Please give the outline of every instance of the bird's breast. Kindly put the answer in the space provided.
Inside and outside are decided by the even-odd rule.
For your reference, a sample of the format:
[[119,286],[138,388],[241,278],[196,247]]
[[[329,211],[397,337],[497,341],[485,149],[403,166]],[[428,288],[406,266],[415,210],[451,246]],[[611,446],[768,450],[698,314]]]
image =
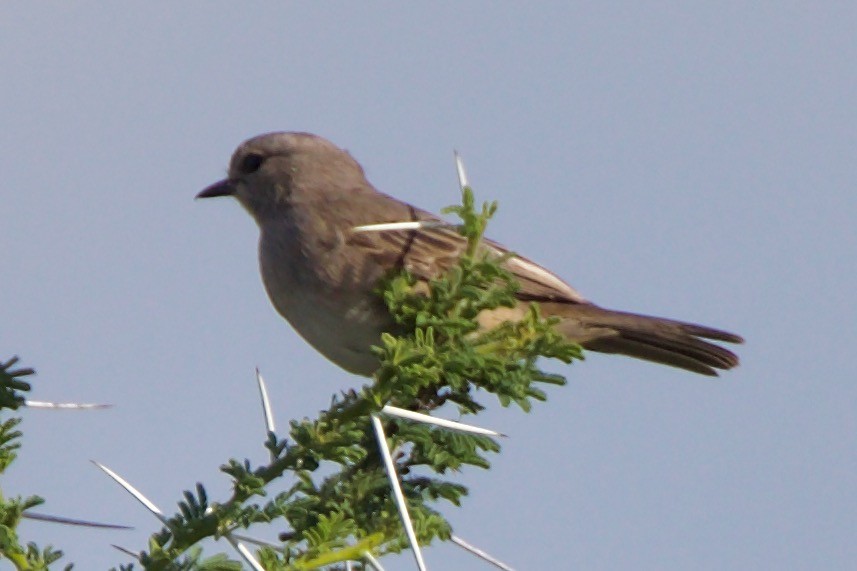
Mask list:
[[379,364],[369,348],[379,342],[381,333],[392,328],[393,323],[382,301],[374,290],[381,273],[379,268],[367,268],[355,259],[344,240],[340,240],[333,234],[321,232],[309,238],[291,228],[277,230],[269,228],[261,234],[259,248],[260,269],[264,285],[270,300],[276,309],[306,341],[328,358],[345,369],[358,374],[371,375]]

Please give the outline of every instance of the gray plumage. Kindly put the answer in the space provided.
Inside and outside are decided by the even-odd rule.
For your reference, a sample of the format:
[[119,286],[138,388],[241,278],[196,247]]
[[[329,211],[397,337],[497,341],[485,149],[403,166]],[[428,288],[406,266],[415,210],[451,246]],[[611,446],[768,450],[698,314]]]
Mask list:
[[[354,373],[370,376],[379,365],[370,350],[383,332],[395,329],[391,318],[374,289],[381,277],[393,267],[405,267],[421,280],[430,280],[455,263],[466,242],[454,229],[442,228],[353,233],[355,226],[389,222],[438,219],[434,215],[379,192],[367,181],[360,165],[346,152],[325,139],[311,134],[282,132],[262,135],[244,142],[233,154],[227,178],[207,188],[197,197],[234,196],[255,219],[260,229],[259,256],[263,282],[273,306],[310,344],[335,363]],[[553,273],[523,257],[514,254],[504,264],[520,280],[519,307],[480,314],[479,323],[486,328],[508,319],[520,318],[529,302],[539,302],[543,314],[560,317],[557,329],[572,340],[593,351],[622,354],[709,375],[738,365],[736,354],[707,340],[742,343],[740,336],[720,330],[684,322],[604,309],[590,302]],[[484,246],[503,254],[508,250],[489,240]]]

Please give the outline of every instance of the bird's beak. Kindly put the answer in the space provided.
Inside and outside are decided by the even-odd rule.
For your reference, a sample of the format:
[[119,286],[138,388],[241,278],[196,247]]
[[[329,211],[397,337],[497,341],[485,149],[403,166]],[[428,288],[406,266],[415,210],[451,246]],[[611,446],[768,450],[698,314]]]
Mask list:
[[231,196],[235,194],[235,182],[229,179],[224,179],[209,186],[196,195],[196,198],[207,198],[225,196]]

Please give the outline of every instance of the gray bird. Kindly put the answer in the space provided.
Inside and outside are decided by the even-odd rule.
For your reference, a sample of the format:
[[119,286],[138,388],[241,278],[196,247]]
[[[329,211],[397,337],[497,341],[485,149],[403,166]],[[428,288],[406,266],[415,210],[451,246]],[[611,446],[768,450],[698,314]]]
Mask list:
[[[259,254],[262,281],[275,308],[307,342],[336,364],[353,373],[370,376],[379,366],[369,347],[378,343],[382,332],[395,330],[394,322],[374,288],[390,268],[405,267],[420,280],[431,280],[455,263],[466,242],[454,229],[444,228],[374,232],[353,232],[354,227],[378,223],[439,219],[434,215],[379,192],[368,182],[360,165],[346,152],[324,138],[306,133],[278,132],[255,137],[242,143],[232,155],[227,178],[206,188],[196,197],[234,196],[254,218],[260,229]],[[590,302],[553,273],[525,258],[514,254],[503,264],[520,280],[519,306],[484,312],[478,319],[482,327],[521,317],[530,302],[538,302],[543,315],[560,317],[556,330],[588,350],[621,354],[714,376],[717,369],[729,369],[739,364],[736,354],[705,339],[741,344],[742,337],[722,330],[678,321],[604,309]],[[487,239],[484,246],[502,254],[508,250]]]

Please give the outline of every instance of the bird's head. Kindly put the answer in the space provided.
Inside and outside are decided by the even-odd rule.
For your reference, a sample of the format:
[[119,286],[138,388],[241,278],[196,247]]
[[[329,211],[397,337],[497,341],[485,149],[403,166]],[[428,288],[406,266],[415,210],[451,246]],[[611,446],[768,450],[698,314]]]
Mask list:
[[208,198],[220,196],[234,196],[259,223],[271,217],[276,217],[298,202],[323,199],[330,193],[347,190],[359,185],[365,180],[362,168],[348,153],[324,138],[309,133],[287,132],[276,132],[256,136],[242,143],[232,155],[227,178],[213,184],[197,194],[197,198]]

